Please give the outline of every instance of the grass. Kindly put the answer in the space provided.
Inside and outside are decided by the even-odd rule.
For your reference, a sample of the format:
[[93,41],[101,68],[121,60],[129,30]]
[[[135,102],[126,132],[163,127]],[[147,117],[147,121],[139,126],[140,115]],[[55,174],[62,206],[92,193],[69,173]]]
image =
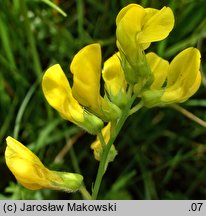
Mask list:
[[[159,43],[154,43],[149,49],[170,60],[180,51],[189,46],[198,46],[202,55],[202,73],[204,78],[206,66],[205,61],[205,44],[206,26],[205,0],[184,0],[178,1],[168,0],[162,1],[152,0],[128,1],[124,0],[114,1],[79,0],[75,1],[54,0],[52,5],[48,0],[27,1],[23,0],[9,0],[1,4],[0,19],[0,151],[0,171],[2,177],[0,181],[0,199],[82,199],[80,193],[68,194],[49,190],[29,191],[18,184],[6,166],[4,160],[5,138],[9,135],[17,138],[36,153],[49,168],[74,172],[82,172],[87,189],[91,192],[91,186],[95,179],[98,164],[93,157],[90,146],[95,137],[82,132],[74,125],[61,119],[57,113],[49,106],[43,96],[41,86],[41,79],[46,68],[55,63],[61,64],[69,79],[71,78],[68,67],[74,54],[85,45],[95,42],[101,42],[104,60],[113,54],[117,49],[115,45],[115,17],[121,8],[132,2],[138,3],[146,7],[153,7],[159,9],[165,5],[170,6],[174,11],[176,23],[173,31],[167,39]],[[205,138],[206,128],[189,119],[179,112],[171,107],[144,109],[129,118],[115,143],[119,154],[110,166],[103,181],[99,199],[206,199],[206,172],[205,168],[206,154],[206,147]],[[206,114],[205,83],[203,78],[202,86],[195,95],[181,106],[200,118],[206,121]],[[72,145],[65,151],[68,140],[73,140]]]

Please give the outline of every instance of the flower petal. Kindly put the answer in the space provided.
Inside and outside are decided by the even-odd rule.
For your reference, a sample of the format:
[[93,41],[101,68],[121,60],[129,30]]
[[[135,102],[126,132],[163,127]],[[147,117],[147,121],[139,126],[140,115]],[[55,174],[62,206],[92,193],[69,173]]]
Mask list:
[[130,10],[132,8],[136,7],[143,8],[143,7],[137,4],[131,3],[133,4],[130,4],[121,9],[116,18],[116,24],[117,26],[123,17],[124,17],[128,10]]
[[[145,9],[142,7],[138,5],[132,4],[132,6],[127,6],[129,7],[125,9],[124,8],[122,13],[120,10],[120,14],[121,15],[117,16],[117,30],[116,28],[117,44],[118,48],[123,51],[123,52],[128,58],[132,58],[132,55],[136,57],[137,42],[137,37],[139,34],[141,32],[145,14]],[[121,19],[119,18],[122,17]]]
[[105,82],[105,87],[110,97],[111,101],[120,106],[121,104],[125,104],[127,101],[127,97],[126,93],[127,85],[125,78],[124,73],[121,66],[120,58],[120,54],[118,53],[115,54],[107,60],[105,61],[104,66],[102,71],[102,75]]
[[74,97],[78,100],[80,104],[86,107],[95,109],[98,107],[100,98],[100,87],[101,65],[101,48],[99,44],[92,44],[85,47],[78,52],[74,57],[71,64],[70,69],[74,76],[73,77],[73,81],[72,92]]
[[[6,163],[8,167],[17,179],[23,185],[29,189],[33,190],[43,188],[41,187],[44,187],[37,182],[42,182],[42,184],[49,184],[49,182],[46,178],[44,174],[47,173],[47,170],[36,155],[34,154],[27,148],[19,142],[11,137],[7,137],[6,142],[7,140],[7,147],[5,153],[5,155]],[[31,161],[33,165],[35,166],[31,166]]]
[[174,16],[172,10],[168,7],[164,7],[160,10],[156,10],[151,8],[146,8],[145,11],[146,12],[145,21],[141,35],[138,36],[138,43],[148,43],[162,40],[167,37],[171,30],[173,29],[174,25]]
[[60,65],[56,64],[48,69],[45,73],[43,77],[42,84],[43,92],[49,104],[60,113],[62,117],[72,122],[83,122],[84,119],[83,114],[83,109],[74,98],[72,95],[71,88],[67,79]]
[[184,50],[176,56],[173,60],[170,65],[170,69],[168,75],[168,82],[164,93],[161,99],[162,101],[179,102],[183,102],[193,95],[198,89],[200,85],[201,79],[201,75],[199,70],[200,66],[200,57],[201,57],[199,52],[198,49],[190,47]]
[[159,90],[162,86],[164,83],[166,79],[169,68],[169,62],[158,56],[157,54],[151,52],[146,55],[146,58],[153,74],[154,76],[154,80],[151,86],[150,85],[151,90]]

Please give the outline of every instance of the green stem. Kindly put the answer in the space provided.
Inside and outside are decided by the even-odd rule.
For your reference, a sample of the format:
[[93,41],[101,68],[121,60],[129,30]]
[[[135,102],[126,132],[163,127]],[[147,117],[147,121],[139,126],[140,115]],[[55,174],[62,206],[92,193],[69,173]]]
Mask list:
[[143,103],[141,101],[130,110],[129,115],[131,115],[136,112],[143,107]]
[[97,135],[99,139],[103,149],[104,149],[104,148],[106,145],[102,132],[99,132]]
[[103,150],[102,155],[102,157],[100,161],[98,170],[94,186],[92,193],[92,199],[95,200],[97,199],[98,194],[102,180],[103,177],[106,171],[107,163],[107,158],[111,147],[120,131],[128,116],[129,116],[129,112],[132,105],[136,97],[137,96],[133,96],[123,111],[122,115],[118,121],[115,127],[114,133],[112,134],[111,135],[110,139],[107,144]]
[[85,186],[83,184],[79,189],[79,190],[81,193],[84,200],[91,200],[92,198],[90,194],[87,190]]

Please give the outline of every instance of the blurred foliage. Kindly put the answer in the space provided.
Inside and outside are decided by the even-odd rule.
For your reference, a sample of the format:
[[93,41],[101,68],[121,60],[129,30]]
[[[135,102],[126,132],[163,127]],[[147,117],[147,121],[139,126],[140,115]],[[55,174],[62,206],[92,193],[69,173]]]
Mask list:
[[[159,9],[164,6],[170,6],[174,11],[176,23],[174,29],[167,39],[159,43],[154,43],[149,49],[170,60],[180,51],[189,46],[198,46],[202,54],[203,83],[198,92],[182,106],[202,119],[206,121],[205,76],[206,66],[205,62],[206,56],[205,38],[206,34],[206,0],[166,0],[162,1],[156,0],[141,0],[137,1],[123,0],[106,1],[94,0],[53,0],[54,5],[49,4],[48,0],[0,0],[0,123],[0,171],[1,175],[0,186],[0,199],[82,199],[81,193],[68,194],[48,190],[30,191],[17,184],[15,179],[6,166],[4,161],[5,139],[9,134],[17,138],[35,152],[50,169],[80,172],[84,175],[86,188],[90,191],[96,175],[98,164],[93,158],[90,148],[90,143],[96,138],[81,132],[79,128],[61,119],[55,111],[49,107],[43,96],[41,88],[41,78],[45,69],[55,63],[60,63],[71,79],[68,67],[74,54],[87,43],[100,42],[102,46],[104,60],[117,50],[115,43],[115,17],[120,9],[130,3],[134,2],[146,7],[153,7]],[[100,193],[100,199],[206,199],[206,172],[205,165],[206,157],[205,128],[188,119],[181,114],[169,107],[162,108],[144,109],[130,117],[116,141],[118,152],[116,159],[109,167],[108,171],[104,177]]]

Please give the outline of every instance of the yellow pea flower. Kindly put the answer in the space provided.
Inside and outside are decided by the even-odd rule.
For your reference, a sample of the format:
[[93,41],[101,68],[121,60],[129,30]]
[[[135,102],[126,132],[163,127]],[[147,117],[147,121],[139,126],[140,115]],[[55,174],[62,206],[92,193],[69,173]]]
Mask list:
[[125,106],[128,100],[127,91],[126,93],[127,87],[127,83],[125,79],[124,73],[121,66],[120,58],[120,54],[118,53],[116,53],[106,61],[105,60],[104,66],[102,72],[103,79],[105,83],[105,88],[108,94],[111,101],[119,107],[121,107]]
[[[167,104],[176,103],[180,103],[185,101],[195,93],[198,89],[200,85],[201,81],[201,74],[199,70],[200,66],[200,58],[201,58],[199,50],[191,47],[186,49],[181,52],[174,58],[170,64],[156,55],[151,53],[147,54],[147,58],[150,65],[151,65],[151,69],[154,74],[155,79],[150,89],[143,92],[142,98],[145,106],[150,107]],[[162,85],[166,82],[166,86]]]
[[[174,25],[174,16],[172,10],[168,7],[163,7],[160,11],[152,8],[144,8],[137,4],[130,4],[121,10],[117,16],[116,21],[117,28],[116,30],[117,42],[117,46],[120,52],[122,58],[124,71],[126,78],[129,83],[134,84],[140,82],[143,77],[144,79],[142,85],[143,87],[152,80],[151,74],[146,63],[145,57],[143,51],[148,48],[151,42],[160,41],[167,37]],[[148,79],[144,80],[146,76]]]
[[117,41],[119,45],[125,53],[131,55],[134,50],[137,46],[141,44],[144,49],[147,48],[150,43],[153,42],[162,40],[166,38],[174,26],[174,16],[172,10],[168,7],[164,7],[160,10],[155,9],[151,8],[144,8],[137,4],[129,4],[120,11],[117,16],[116,20],[117,30],[116,28]]
[[[97,138],[91,145],[91,148],[93,151],[95,159],[99,161],[101,160],[101,155],[103,150],[102,145],[98,137]],[[110,138],[111,126],[111,122],[109,122],[102,130],[102,134],[104,138],[106,144],[107,144]],[[109,162],[113,161],[115,157],[117,154],[117,152],[114,145],[112,145],[108,156],[108,162]]]
[[56,65],[50,67],[45,73],[43,77],[42,83],[42,87],[44,95],[48,102],[52,107],[58,111],[63,118],[72,122],[76,124],[92,134],[96,134],[100,131],[103,126],[103,124],[102,120],[85,110],[72,95],[72,91],[69,83],[60,65],[56,63]]
[[54,171],[50,170],[43,165],[39,158],[26,147],[15,139],[11,137],[7,137],[6,142],[7,140],[7,145],[5,153],[5,157],[6,163],[8,167],[16,178],[18,182],[28,189],[32,190],[36,190],[46,188],[57,190],[61,190],[69,192],[73,192],[79,189],[82,183],[83,178],[81,175],[73,173],[63,172]]
[[121,112],[119,108],[114,104],[112,103],[106,98],[101,97],[100,92],[100,88],[101,66],[101,49],[100,44],[92,44],[85,47],[78,52],[74,57],[71,64],[70,69],[73,75],[73,81],[72,94],[81,105],[87,108],[98,116],[103,120],[108,121],[116,119],[120,116]]

